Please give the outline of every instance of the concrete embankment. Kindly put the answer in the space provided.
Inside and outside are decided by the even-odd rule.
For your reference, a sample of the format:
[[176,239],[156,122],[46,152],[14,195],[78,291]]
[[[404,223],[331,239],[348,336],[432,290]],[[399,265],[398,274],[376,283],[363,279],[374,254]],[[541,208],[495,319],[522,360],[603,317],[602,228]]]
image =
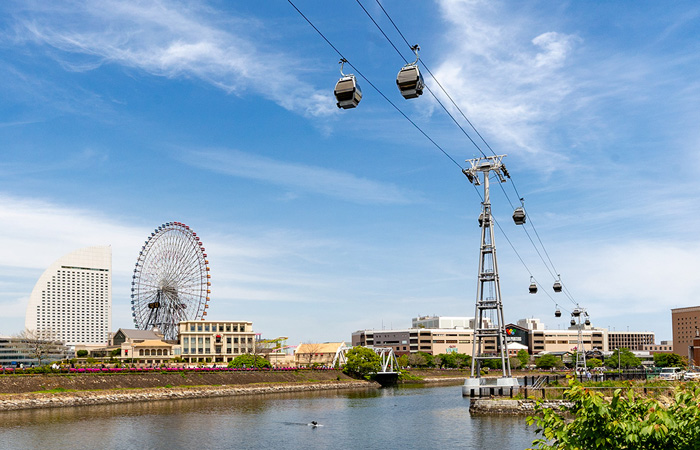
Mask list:
[[87,405],[208,397],[342,389],[377,388],[377,383],[353,379],[337,370],[292,370],[288,371],[216,371],[208,372],[194,371],[108,374],[36,374],[0,376],[0,411],[9,410]]
[[112,389],[92,391],[58,392],[42,392],[0,395],[0,411],[106,404],[182,399],[217,397],[294,392],[367,388],[375,388],[377,384],[364,381],[350,380],[315,383],[255,385],[213,386],[173,387],[155,388],[126,389],[122,390]]
[[[473,398],[470,404],[470,413],[474,415],[532,415],[535,411],[536,400],[527,399],[499,399]],[[545,400],[542,403],[545,408],[560,409],[566,406],[571,406],[571,402],[560,400]]]
[[[287,371],[219,371],[207,372],[193,371],[137,373],[71,374],[36,374],[0,376],[0,411],[10,410],[164,400],[309,391],[324,390],[378,388],[378,383],[352,379],[338,370],[291,370]],[[407,383],[442,384],[462,384],[465,376],[454,376],[453,372],[423,370],[412,373],[417,378]]]

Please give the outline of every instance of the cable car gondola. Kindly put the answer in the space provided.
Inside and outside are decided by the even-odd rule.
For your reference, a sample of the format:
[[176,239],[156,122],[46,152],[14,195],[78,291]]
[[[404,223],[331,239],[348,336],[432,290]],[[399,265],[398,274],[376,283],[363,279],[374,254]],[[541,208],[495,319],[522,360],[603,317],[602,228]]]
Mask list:
[[341,67],[340,71],[342,76],[336,84],[334,91],[334,93],[337,103],[338,108],[348,109],[356,107],[362,99],[362,93],[360,87],[357,83],[356,77],[352,74],[345,75],[343,72],[343,65],[347,62],[344,58],[340,60]]
[[529,293],[533,294],[537,293],[538,289],[536,284],[534,281],[533,277],[531,275],[531,283],[529,287]]
[[561,310],[559,308],[557,304],[557,308],[555,312],[555,317],[557,317],[557,318],[562,316]]
[[513,217],[512,215],[513,220],[516,225],[524,225],[526,222],[526,215],[525,211],[523,207],[519,207],[514,210],[513,215]]
[[553,285],[553,289],[555,293],[558,293],[562,291],[562,285],[560,279],[560,275],[558,275],[558,277],[556,281],[555,281]]
[[402,67],[397,76],[396,83],[402,96],[406,99],[416,98],[421,95],[422,95],[425,84],[421,73],[417,64],[419,58],[418,53],[420,48],[417,44],[410,48],[416,53],[416,60]]
[[576,325],[576,321],[572,318],[570,322],[571,326],[575,326]]
[[585,323],[586,326],[590,326],[591,324],[590,319],[588,318],[586,318]]

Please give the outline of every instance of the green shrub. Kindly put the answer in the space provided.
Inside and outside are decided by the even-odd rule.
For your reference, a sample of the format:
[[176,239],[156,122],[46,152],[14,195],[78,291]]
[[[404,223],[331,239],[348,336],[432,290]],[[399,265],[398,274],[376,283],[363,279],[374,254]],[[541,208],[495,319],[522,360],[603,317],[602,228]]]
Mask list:
[[608,450],[627,449],[648,450],[665,449],[684,450],[697,449],[697,443],[700,439],[700,410],[697,406],[700,401],[700,388],[696,387],[689,389],[676,388],[674,398],[670,405],[665,406],[655,399],[637,396],[632,390],[615,389],[611,399],[605,399],[603,393],[587,389],[572,379],[569,388],[565,393],[565,398],[572,402],[572,407],[564,407],[561,411],[546,407],[540,402],[536,408],[537,416],[527,417],[528,424],[537,426],[536,432],[544,437],[533,442],[537,449],[557,449],[562,450],[585,449],[604,449]]

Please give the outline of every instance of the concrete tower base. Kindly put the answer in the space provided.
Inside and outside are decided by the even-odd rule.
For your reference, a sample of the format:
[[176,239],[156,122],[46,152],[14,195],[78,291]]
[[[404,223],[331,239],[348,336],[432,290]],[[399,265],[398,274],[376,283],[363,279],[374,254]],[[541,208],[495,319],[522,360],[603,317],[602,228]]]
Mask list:
[[518,392],[519,388],[519,384],[517,379],[512,377],[484,378],[480,377],[478,378],[467,378],[462,388],[462,395],[471,397],[494,396],[509,396]]

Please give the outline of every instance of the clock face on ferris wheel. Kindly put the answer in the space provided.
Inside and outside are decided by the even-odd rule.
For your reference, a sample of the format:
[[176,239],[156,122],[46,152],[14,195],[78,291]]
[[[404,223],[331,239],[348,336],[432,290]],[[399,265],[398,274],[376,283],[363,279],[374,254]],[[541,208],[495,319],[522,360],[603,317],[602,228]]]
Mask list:
[[179,321],[204,319],[207,313],[211,283],[207,255],[201,240],[190,227],[180,222],[167,222],[156,228],[146,240],[138,256],[132,280],[131,306],[134,323],[137,329],[150,330],[157,327],[167,340],[177,339]]

